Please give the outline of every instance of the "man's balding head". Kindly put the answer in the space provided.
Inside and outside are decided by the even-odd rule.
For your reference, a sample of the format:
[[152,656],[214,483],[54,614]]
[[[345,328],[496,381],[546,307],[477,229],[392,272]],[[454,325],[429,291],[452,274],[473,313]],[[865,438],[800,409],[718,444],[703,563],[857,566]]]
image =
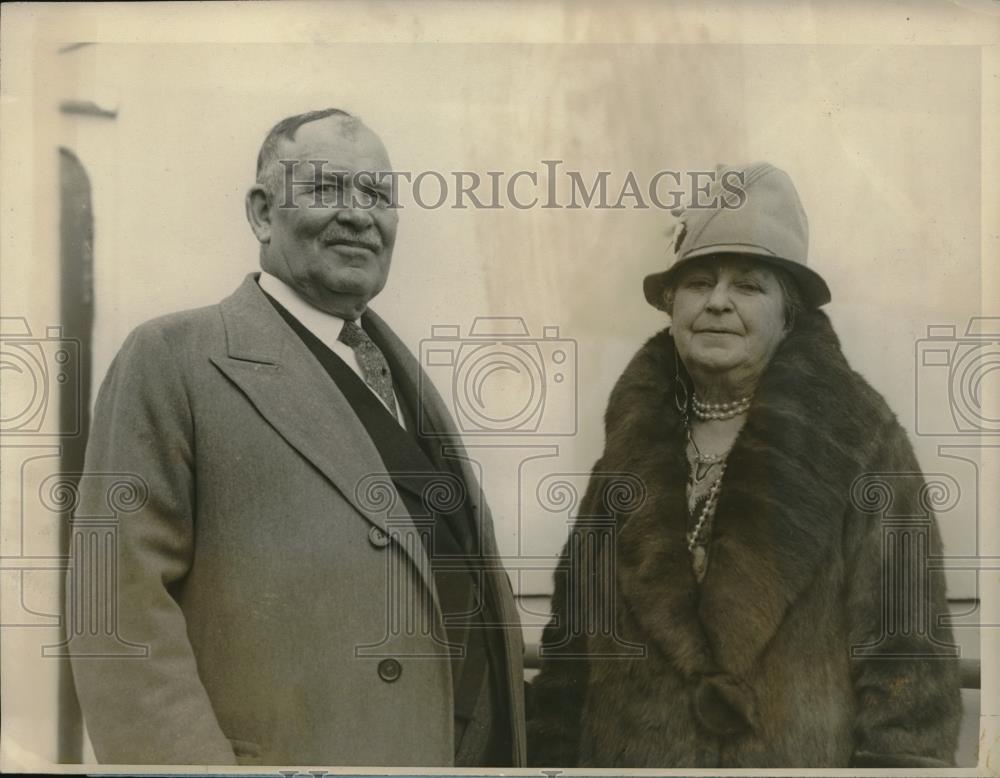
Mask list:
[[339,127],[345,135],[350,136],[363,126],[361,119],[339,108],[326,108],[302,113],[284,118],[272,127],[265,138],[258,153],[256,169],[256,181],[270,193],[276,193],[280,188],[284,171],[280,164],[282,143],[293,142],[300,127],[306,124],[328,118],[339,119]]

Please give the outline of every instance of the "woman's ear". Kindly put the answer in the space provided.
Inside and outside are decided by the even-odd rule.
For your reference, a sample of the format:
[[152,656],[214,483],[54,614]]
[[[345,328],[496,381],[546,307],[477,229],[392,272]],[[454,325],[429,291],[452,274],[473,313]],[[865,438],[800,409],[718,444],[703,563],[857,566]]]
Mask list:
[[668,315],[672,317],[672,313],[674,300],[674,290],[672,286],[665,288],[662,294],[663,308]]
[[259,242],[263,244],[270,242],[271,233],[272,203],[267,191],[261,184],[255,184],[247,192],[245,199],[246,217],[252,229]]

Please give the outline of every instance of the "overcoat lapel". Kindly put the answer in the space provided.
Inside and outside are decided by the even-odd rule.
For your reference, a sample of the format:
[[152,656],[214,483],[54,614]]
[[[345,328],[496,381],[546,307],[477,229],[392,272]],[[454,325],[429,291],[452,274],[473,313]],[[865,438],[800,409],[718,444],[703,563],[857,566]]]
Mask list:
[[[431,426],[430,417],[426,409],[429,397],[421,397],[418,389],[419,377],[419,367],[406,347],[376,313],[369,309],[363,317],[363,328],[383,353],[389,365],[397,398],[412,412],[407,419],[408,430],[404,430],[396,424],[399,435],[405,437],[407,450],[416,454],[414,460],[419,459],[422,464],[419,469],[430,467],[440,473],[449,473],[460,481],[464,496],[473,486],[465,479],[455,460],[441,455],[441,441],[445,440],[448,446],[456,442],[442,436],[441,432],[428,437],[428,430],[439,429]],[[400,479],[403,488],[411,488],[416,497],[423,498],[420,479]],[[474,504],[472,497],[479,497],[470,493],[470,504]]]
[[[294,448],[323,474],[362,517],[383,532],[390,533],[381,500],[371,500],[365,495],[374,477],[384,476],[388,471],[368,433],[348,401],[317,360],[266,299],[251,274],[234,294],[220,304],[226,333],[228,356],[211,360],[246,396],[265,420]],[[425,583],[434,592],[429,563],[422,543],[399,543],[411,556]],[[412,533],[416,538],[416,527],[406,526],[396,511],[393,515],[392,535]],[[396,491],[390,479],[379,478],[379,487]],[[394,493],[396,506],[404,505],[398,495]]]
[[426,377],[422,377],[419,365],[406,347],[374,311],[368,310],[364,316],[366,329],[393,365],[393,380],[402,396],[416,399],[415,408],[419,427],[412,432],[423,440],[427,439],[427,432],[432,431],[430,455],[434,462],[460,477],[467,490],[470,509],[476,523],[476,534],[487,546],[482,548],[484,555],[496,556],[496,549],[492,542],[493,534],[492,521],[482,495],[478,477],[467,457],[459,435],[444,402]]
[[708,571],[700,587],[694,579],[684,538],[687,527],[685,429],[674,399],[676,367],[673,342],[668,330],[657,335],[637,354],[614,391],[608,410],[606,468],[616,469],[622,461],[645,481],[649,498],[641,508],[626,518],[619,535],[620,587],[644,628],[685,674],[720,671],[746,675],[776,631],[790,606],[811,582],[842,534],[842,523],[834,518],[845,515],[851,485],[878,444],[866,432],[877,427],[880,404],[857,397],[857,381],[848,367],[826,316],[815,310],[802,315],[799,326],[783,341],[758,386],[747,420],[730,453],[713,524]]
[[479,541],[480,561],[487,579],[487,590],[492,596],[498,624],[502,629],[512,725],[513,745],[520,764],[525,761],[526,745],[523,726],[524,698],[521,657],[523,653],[519,618],[512,591],[497,548],[491,514],[481,491],[480,480],[465,450],[447,407],[408,349],[374,311],[368,310],[364,316],[366,330],[388,358],[401,368],[398,372],[394,369],[393,378],[403,395],[416,398],[416,414],[419,419],[415,434],[420,435],[426,421],[426,429],[434,432],[432,459],[460,477],[467,490],[470,514],[474,517],[476,535]]

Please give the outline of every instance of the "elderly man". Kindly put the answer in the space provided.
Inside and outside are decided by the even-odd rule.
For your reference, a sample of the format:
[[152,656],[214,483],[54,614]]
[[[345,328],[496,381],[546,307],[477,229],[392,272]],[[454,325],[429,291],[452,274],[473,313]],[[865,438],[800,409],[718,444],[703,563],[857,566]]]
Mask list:
[[[132,473],[145,483],[145,504],[122,519],[118,534],[118,635],[149,650],[146,658],[95,657],[79,634],[71,641],[76,686],[96,755],[104,763],[324,765],[505,766],[524,765],[523,695],[520,632],[509,582],[498,562],[491,518],[443,402],[421,378],[417,361],[387,325],[366,306],[386,284],[399,219],[383,174],[391,167],[381,140],[354,116],[332,109],[290,117],[275,125],[260,148],[256,183],[246,195],[247,217],[260,245],[261,269],[218,305],[156,319],[137,328],[124,343],[99,392],[87,455],[87,473]],[[82,479],[79,518],[106,500],[97,477]]]

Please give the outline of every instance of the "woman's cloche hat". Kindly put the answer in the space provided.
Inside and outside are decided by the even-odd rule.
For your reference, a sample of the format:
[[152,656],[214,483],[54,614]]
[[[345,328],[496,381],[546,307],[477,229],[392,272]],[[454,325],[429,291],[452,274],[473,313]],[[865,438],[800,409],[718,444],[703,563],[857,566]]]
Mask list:
[[664,292],[672,283],[681,269],[696,258],[723,253],[735,253],[757,257],[790,273],[798,283],[807,305],[815,308],[830,301],[831,295],[827,284],[819,274],[807,267],[808,235],[807,217],[793,183],[787,173],[766,162],[758,162],[745,166],[720,166],[707,195],[702,191],[699,195],[709,207],[690,207],[673,213],[680,218],[680,229],[676,237],[674,263],[665,271],[648,275],[644,281],[645,296],[650,305],[665,311]]

